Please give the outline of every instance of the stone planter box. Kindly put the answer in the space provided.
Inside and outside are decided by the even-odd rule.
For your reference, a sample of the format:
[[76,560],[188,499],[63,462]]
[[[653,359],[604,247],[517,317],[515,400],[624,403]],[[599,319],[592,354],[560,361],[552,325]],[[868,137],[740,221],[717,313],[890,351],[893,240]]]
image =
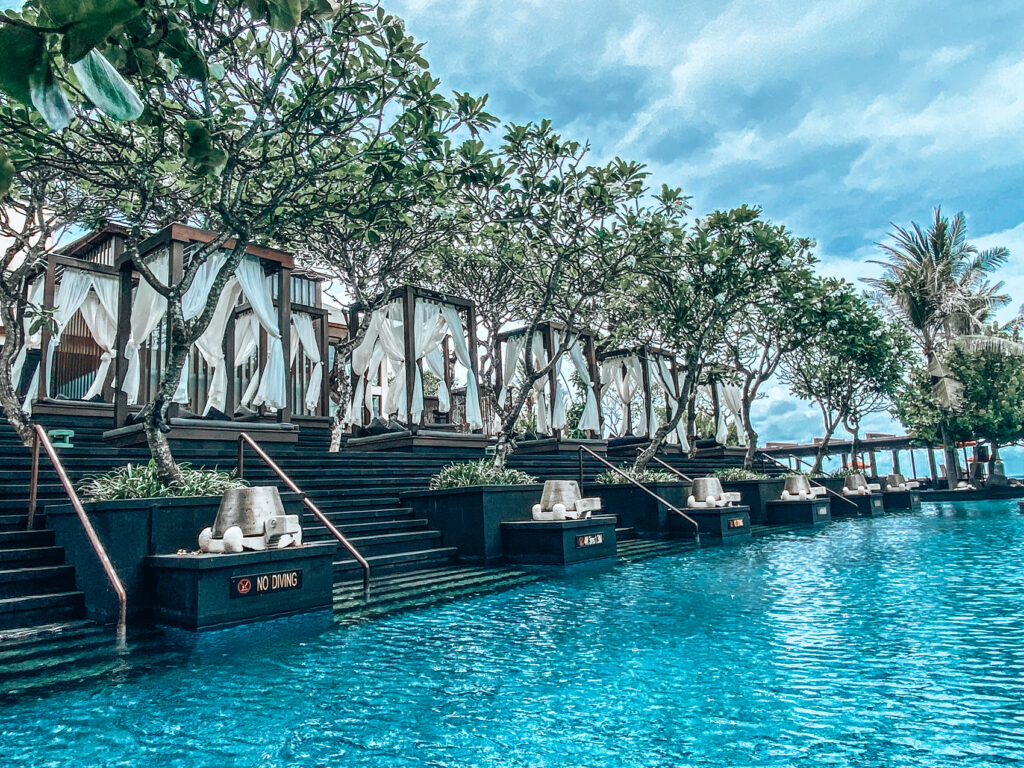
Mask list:
[[882,495],[884,508],[887,510],[901,510],[920,509],[921,505],[921,496],[919,490],[916,489],[907,491],[885,491]]
[[853,502],[855,506],[846,503],[835,497],[831,497],[831,513],[833,517],[870,517],[884,514],[884,505],[881,493],[872,493],[868,495],[846,496],[842,498]]
[[[204,528],[213,524],[221,497],[156,498],[85,503],[84,508],[126,590],[129,621],[144,622],[150,620],[151,586],[147,582],[143,561],[147,556],[177,553],[179,549],[196,550],[198,534]],[[91,546],[81,523],[70,504],[45,507],[47,526],[55,531],[56,544],[64,548],[67,563],[75,568],[77,590],[84,592],[86,609],[90,618],[103,622],[116,620],[118,609],[117,598]],[[302,495],[286,493],[280,495],[288,514],[303,514]]]
[[155,622],[195,630],[218,628],[251,621],[262,620],[317,610],[331,610],[333,597],[333,559],[338,545],[334,542],[323,542],[285,549],[233,554],[169,554],[144,557],[144,565],[153,587],[152,615]]
[[402,503],[414,510],[415,517],[428,519],[431,528],[442,533],[444,545],[457,547],[457,557],[460,562],[491,564],[504,560],[501,523],[532,520],[532,506],[540,501],[543,488],[540,484],[518,486],[477,486],[466,488],[418,492],[402,494]]
[[[594,484],[585,489],[584,496],[596,496],[601,498],[603,511],[618,518],[620,527],[632,527],[638,535],[646,537],[666,537],[670,535],[669,518],[678,516],[664,504],[631,484],[613,485]],[[683,482],[660,482],[647,484],[646,487],[666,501],[685,512],[686,502],[690,492],[691,484]]]
[[501,523],[501,535],[506,559],[512,564],[566,565],[615,557],[617,552],[615,517],[611,515],[599,515],[585,520],[545,521],[528,520]]
[[[684,509],[683,511],[698,524],[702,543],[731,543],[749,540],[751,536],[749,507],[737,505],[727,507]],[[674,514],[670,519],[670,529],[673,536],[679,538],[694,538],[694,527],[687,521]]]
[[773,525],[806,525],[811,526],[824,525],[831,522],[831,502],[825,498],[811,500],[783,501],[770,501],[767,505],[767,523]]
[[756,525],[768,524],[767,503],[779,500],[785,484],[784,479],[780,478],[722,482],[723,490],[727,492],[737,492],[741,494],[741,504],[750,508],[750,523]]

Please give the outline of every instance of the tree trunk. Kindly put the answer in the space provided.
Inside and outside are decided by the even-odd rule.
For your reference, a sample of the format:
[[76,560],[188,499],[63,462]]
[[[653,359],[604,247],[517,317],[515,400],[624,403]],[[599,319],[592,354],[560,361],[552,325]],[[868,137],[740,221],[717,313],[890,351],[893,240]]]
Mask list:
[[814,463],[809,474],[813,477],[821,474],[823,461],[826,455],[828,446],[831,438],[838,425],[838,421],[828,426],[823,439],[817,450]]
[[674,431],[682,417],[683,413],[687,411],[686,404],[689,399],[689,386],[684,386],[684,393],[680,395],[673,409],[673,416],[654,433],[648,446],[638,454],[633,466],[633,471],[638,474],[644,471],[650,461],[661,447],[669,434]]
[[[0,315],[7,330],[5,343],[0,349],[0,403],[8,421],[26,447],[31,446],[34,436],[32,427],[27,416],[22,410],[23,403],[16,393],[11,376],[11,369],[14,357],[24,342],[22,319],[16,308],[5,302]],[[22,378],[28,373],[23,369]]]
[[745,392],[743,393],[741,405],[742,409],[743,427],[747,442],[746,453],[744,459],[744,468],[748,470],[753,470],[754,462],[756,455],[757,447],[757,443],[759,436],[752,426],[750,416],[752,397]]
[[495,448],[493,467],[500,471],[505,469],[508,455],[514,452],[514,444],[511,440],[511,436],[523,407],[533,389],[533,384],[542,377],[537,375],[532,381],[525,383],[515,395],[514,403],[504,416],[501,423],[501,428]]
[[943,444],[946,466],[947,486],[949,490],[955,490],[959,477],[959,472],[957,468],[957,461],[955,445],[951,445],[951,440],[945,420],[940,421],[940,434]]

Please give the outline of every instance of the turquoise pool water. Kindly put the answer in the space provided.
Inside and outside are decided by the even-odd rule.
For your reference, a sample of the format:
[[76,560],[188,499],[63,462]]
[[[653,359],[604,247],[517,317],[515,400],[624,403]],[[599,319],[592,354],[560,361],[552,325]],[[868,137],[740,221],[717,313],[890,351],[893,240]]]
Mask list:
[[815,532],[775,535],[737,548],[714,548],[540,582],[526,587],[326,631],[306,621],[208,635],[170,660],[157,655],[135,672],[0,708],[0,765],[65,766],[523,766],[990,766],[1024,761],[1024,520],[1014,502],[926,507],[922,513],[840,523]]

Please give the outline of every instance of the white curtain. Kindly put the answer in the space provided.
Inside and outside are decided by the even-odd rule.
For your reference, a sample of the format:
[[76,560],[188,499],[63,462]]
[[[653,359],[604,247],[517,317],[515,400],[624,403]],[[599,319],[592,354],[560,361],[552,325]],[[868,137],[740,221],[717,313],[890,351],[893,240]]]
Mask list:
[[[568,421],[567,410],[568,393],[561,376],[560,365],[563,358],[559,358],[554,367],[554,401],[552,405],[552,411],[551,428],[557,430],[564,429]],[[559,336],[553,336],[553,356],[558,353],[560,341]]]
[[265,405],[272,409],[279,409],[285,407],[287,400],[285,381],[286,375],[281,332],[278,324],[277,311],[274,306],[271,284],[257,259],[244,258],[239,264],[235,274],[237,278],[243,294],[250,303],[261,327],[266,331],[268,339],[266,363],[260,378],[260,382],[252,402],[256,406]]
[[[660,357],[656,368],[659,379],[666,393],[666,402],[672,404],[668,406],[667,411],[674,412],[682,389],[682,385],[677,376],[673,376],[669,360]],[[684,413],[680,418],[670,438],[669,442],[677,442],[680,446],[682,451],[686,452],[690,450],[687,434],[687,420]]]
[[456,360],[467,370],[466,405],[466,419],[468,426],[472,429],[481,429],[483,426],[477,375],[472,365],[466,331],[456,308],[446,304],[441,306],[441,315],[451,334]]
[[[726,421],[725,412],[722,401],[721,384],[715,383],[715,390],[718,400],[718,407],[716,415],[715,413],[716,423],[715,441],[720,445],[726,445],[728,437],[728,429]],[[710,403],[714,404],[715,398],[710,385],[703,388]]]
[[[56,292],[55,301],[56,308],[53,317],[56,327],[56,331],[48,347],[47,354],[47,380],[44,384],[45,397],[50,395],[50,381],[53,371],[53,359],[56,346],[60,343],[61,337],[67,325],[84,303],[89,293],[93,283],[93,274],[81,270],[66,268]],[[27,403],[31,398],[26,398]]]
[[414,361],[406,361],[403,356],[402,362],[395,372],[396,378],[402,380],[401,398],[398,404],[400,413],[404,412],[406,407],[405,386],[405,364],[414,365],[414,386],[411,407],[411,411],[408,415],[410,423],[419,423],[423,409],[423,394],[422,377],[418,363],[439,347],[445,337],[446,325],[441,315],[441,305],[434,302],[418,299],[414,302]]
[[[251,357],[257,353],[259,336],[258,332],[259,326],[255,313],[247,313],[236,318],[235,329],[235,366],[237,367],[245,364]],[[254,396],[259,382],[258,372],[254,372],[240,400],[241,405],[249,407]]]
[[[166,315],[167,307],[166,299],[157,292],[145,278],[140,278],[132,306],[130,321],[130,332],[124,353],[128,363],[122,389],[127,395],[127,403],[136,404],[139,396],[141,363],[139,349]],[[163,254],[152,260],[148,265],[155,278],[162,281],[165,286],[168,281],[168,254]]]
[[[536,427],[538,434],[549,434],[552,428],[550,407],[548,399],[548,377],[544,376],[533,383],[535,405]],[[535,332],[531,341],[531,351],[534,369],[538,370],[546,365],[548,361],[547,353],[543,346],[543,340],[540,332]]]
[[502,369],[503,385],[498,398],[498,405],[503,408],[513,385],[513,381],[517,371],[518,364],[522,356],[526,343],[526,333],[521,333],[507,338],[505,342],[505,350]]
[[[227,380],[226,359],[224,351],[224,344],[227,327],[241,293],[241,287],[236,278],[232,277],[225,284],[208,326],[196,342],[196,347],[211,371],[206,403],[202,412],[203,417],[208,415],[212,408],[225,413],[227,392]],[[181,389],[182,382],[178,381]]]
[[718,385],[720,402],[732,415],[737,429],[738,445],[746,447],[746,437],[742,412],[742,389],[732,384],[727,384],[723,383]]
[[[209,326],[196,344],[208,365],[214,368],[211,381],[212,404],[209,396],[204,414],[214,407],[223,410],[226,393],[226,373],[224,369],[223,337],[234,303],[226,304],[229,287],[237,301],[238,293],[235,287],[225,284]],[[202,314],[216,278],[228,257],[226,253],[217,251],[197,269],[193,282],[182,298],[182,313],[185,321],[189,321]],[[186,360],[181,371],[177,388],[171,401],[181,404],[187,404],[189,400],[187,388],[190,363]]]
[[92,282],[93,291],[88,294],[81,307],[81,311],[86,325],[97,344],[101,349],[100,364],[91,385],[82,398],[88,400],[100,394],[106,381],[111,362],[114,357],[114,347],[116,342],[117,320],[117,298],[119,283],[118,279],[112,276],[94,274]]
[[[363,406],[372,411],[372,395],[371,378],[386,357],[394,368],[404,359],[404,350],[401,339],[403,326],[401,302],[397,300],[372,312],[363,339],[351,354],[352,373],[356,378],[356,387],[346,412],[344,423],[362,425]],[[397,410],[399,399],[399,387],[404,401],[404,374],[400,379],[396,376],[385,392],[382,405],[382,413],[389,414]]]
[[291,363],[295,361],[300,343],[305,358],[314,365],[307,383],[304,404],[307,410],[315,411],[319,403],[322,382],[323,366],[311,315],[306,313],[294,312],[291,317],[294,333],[291,348]]
[[597,400],[594,389],[594,383],[590,377],[590,372],[582,351],[580,339],[578,337],[569,349],[570,358],[578,375],[584,384],[586,395],[585,407],[577,428],[584,431],[591,430],[600,435],[601,427]]
[[[642,386],[643,376],[639,358],[634,355],[614,358],[602,362],[602,379],[605,383],[604,388],[613,387],[616,395],[623,407],[623,422],[620,426],[620,432],[624,433],[626,425],[625,413],[627,409]],[[646,408],[642,408],[637,415],[637,423],[633,434],[644,435],[648,433],[648,414]]]
[[[12,385],[16,390],[19,385],[28,350],[40,348],[42,332],[41,328],[34,333],[29,332],[35,319],[26,316],[23,321],[23,342],[21,348],[18,352],[12,365],[11,377]],[[39,278],[28,289],[28,302],[38,308],[43,302],[45,279]],[[34,389],[30,386],[29,393],[33,393]]]

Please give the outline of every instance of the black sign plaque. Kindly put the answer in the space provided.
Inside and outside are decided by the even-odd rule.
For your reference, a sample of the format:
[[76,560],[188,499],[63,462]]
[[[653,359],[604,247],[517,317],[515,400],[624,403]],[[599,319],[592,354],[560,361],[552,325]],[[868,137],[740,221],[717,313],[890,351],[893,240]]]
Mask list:
[[277,592],[301,589],[303,572],[300,568],[285,571],[261,574],[231,577],[230,582],[230,595],[232,599],[259,595]]
[[600,545],[604,542],[603,533],[596,533],[598,534],[580,535],[576,537],[576,547],[581,548]]

